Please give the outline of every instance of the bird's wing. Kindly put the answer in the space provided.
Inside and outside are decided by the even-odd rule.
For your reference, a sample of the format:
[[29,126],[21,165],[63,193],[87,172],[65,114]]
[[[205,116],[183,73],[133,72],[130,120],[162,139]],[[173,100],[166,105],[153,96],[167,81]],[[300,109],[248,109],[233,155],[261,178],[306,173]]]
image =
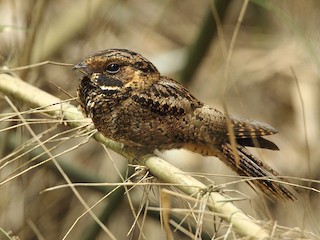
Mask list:
[[132,98],[133,100],[141,105],[141,107],[148,108],[152,112],[162,115],[177,115],[175,116],[184,115],[193,112],[195,109],[203,106],[203,104],[193,96],[192,96],[190,92],[177,82],[171,79],[165,77],[161,77],[161,78],[157,83],[150,86],[149,91],[141,93],[133,93]]
[[[164,116],[181,116],[192,113],[198,116],[195,120],[198,126],[202,124],[207,125],[214,125],[214,131],[211,131],[211,134],[216,135],[227,134],[226,122],[225,117],[222,113],[215,109],[206,106],[197,99],[185,88],[179,83],[169,78],[163,77],[156,83],[150,86],[149,91],[139,92],[133,93],[132,99],[142,107],[148,109],[152,112]],[[278,147],[272,142],[261,137],[264,136],[276,133],[277,131],[269,125],[255,121],[245,120],[234,118],[230,118],[233,126],[234,133],[238,143],[243,146],[250,146],[278,150]]]

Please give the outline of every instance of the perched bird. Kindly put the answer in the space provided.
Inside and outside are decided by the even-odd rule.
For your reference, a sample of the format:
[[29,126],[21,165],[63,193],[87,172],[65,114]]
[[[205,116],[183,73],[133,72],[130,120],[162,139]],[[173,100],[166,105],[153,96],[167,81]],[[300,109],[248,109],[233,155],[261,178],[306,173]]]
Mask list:
[[77,90],[80,101],[86,115],[91,117],[95,126],[104,136],[129,146],[149,150],[164,150],[184,148],[205,156],[216,156],[239,175],[252,178],[249,183],[253,184],[267,195],[274,198],[295,200],[295,196],[284,186],[278,182],[284,180],[278,173],[249,152],[246,146],[278,150],[276,144],[262,137],[278,133],[275,129],[267,124],[254,121],[235,118],[231,116],[230,120],[237,146],[231,144],[228,130],[227,117],[221,112],[203,103],[196,98],[185,88],[180,84],[172,79],[161,75],[155,66],[140,54],[124,49],[109,49],[90,56],[74,66],[83,76]]

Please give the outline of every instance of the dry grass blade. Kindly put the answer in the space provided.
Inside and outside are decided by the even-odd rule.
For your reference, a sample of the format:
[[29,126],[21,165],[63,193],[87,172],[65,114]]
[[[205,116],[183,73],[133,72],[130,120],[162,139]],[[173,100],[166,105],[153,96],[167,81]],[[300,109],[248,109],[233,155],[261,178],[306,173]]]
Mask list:
[[[73,186],[71,181],[59,164],[55,159],[55,158],[49,150],[38,137],[33,131],[27,123],[26,127],[30,133],[33,137],[43,149],[53,162],[58,170],[64,178],[72,190],[73,192],[92,217],[100,226],[107,234],[111,239],[116,239],[106,226],[101,222],[91,210],[88,205],[77,190]],[[21,119],[23,121],[25,121],[21,115],[19,113],[18,109],[14,106],[12,102],[11,103],[7,97],[6,98],[10,105],[13,109],[18,115]],[[62,239],[66,239],[68,235],[73,228],[73,225],[66,234],[64,238]],[[73,223],[76,224],[76,222]]]
[[170,216],[170,209],[171,207],[170,198],[169,194],[165,191],[162,191],[162,189],[160,193],[161,201],[161,214],[164,227],[166,234],[167,240],[172,240],[173,238],[172,232],[171,231],[169,222]]

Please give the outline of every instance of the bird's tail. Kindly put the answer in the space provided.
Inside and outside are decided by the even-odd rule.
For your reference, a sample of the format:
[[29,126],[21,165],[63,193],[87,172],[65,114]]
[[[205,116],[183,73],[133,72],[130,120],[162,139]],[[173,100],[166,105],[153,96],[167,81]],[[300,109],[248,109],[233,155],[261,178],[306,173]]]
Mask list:
[[283,181],[287,182],[287,180],[279,176],[277,172],[257,158],[249,152],[246,148],[241,145],[237,145],[236,148],[238,156],[238,160],[230,143],[226,142],[221,144],[219,148],[221,154],[221,158],[225,164],[232,168],[235,172],[241,176],[252,178],[250,181],[250,178],[248,182],[252,187],[252,183],[259,188],[263,192],[268,196],[272,198],[276,198],[286,200],[294,200],[297,198],[280,182]]

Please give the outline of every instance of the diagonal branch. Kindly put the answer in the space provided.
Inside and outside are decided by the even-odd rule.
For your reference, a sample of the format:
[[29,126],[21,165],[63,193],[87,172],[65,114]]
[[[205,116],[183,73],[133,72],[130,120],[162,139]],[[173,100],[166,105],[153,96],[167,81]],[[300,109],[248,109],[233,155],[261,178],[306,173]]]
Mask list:
[[[81,126],[86,122],[90,122],[90,120],[84,117],[76,107],[66,102],[62,102],[59,98],[53,96],[27,83],[16,77],[6,74],[0,74],[0,91],[27,104],[31,107],[42,107],[49,111],[52,116],[65,119],[71,127]],[[145,165],[153,175],[163,182],[173,184],[177,188],[187,194],[196,198],[201,196],[202,193],[206,191],[207,186],[160,158],[152,154],[142,155],[136,149],[128,148],[124,148],[122,144],[118,143],[106,138],[101,133],[96,133],[94,136],[96,140],[125,157],[130,161],[134,161],[138,160],[140,164]],[[255,223],[255,220],[249,217],[232,203],[229,199],[216,192],[208,192],[210,195],[208,203],[208,208],[213,212],[226,221],[230,223],[234,230],[241,235],[253,239],[267,239],[271,236],[264,228]]]

